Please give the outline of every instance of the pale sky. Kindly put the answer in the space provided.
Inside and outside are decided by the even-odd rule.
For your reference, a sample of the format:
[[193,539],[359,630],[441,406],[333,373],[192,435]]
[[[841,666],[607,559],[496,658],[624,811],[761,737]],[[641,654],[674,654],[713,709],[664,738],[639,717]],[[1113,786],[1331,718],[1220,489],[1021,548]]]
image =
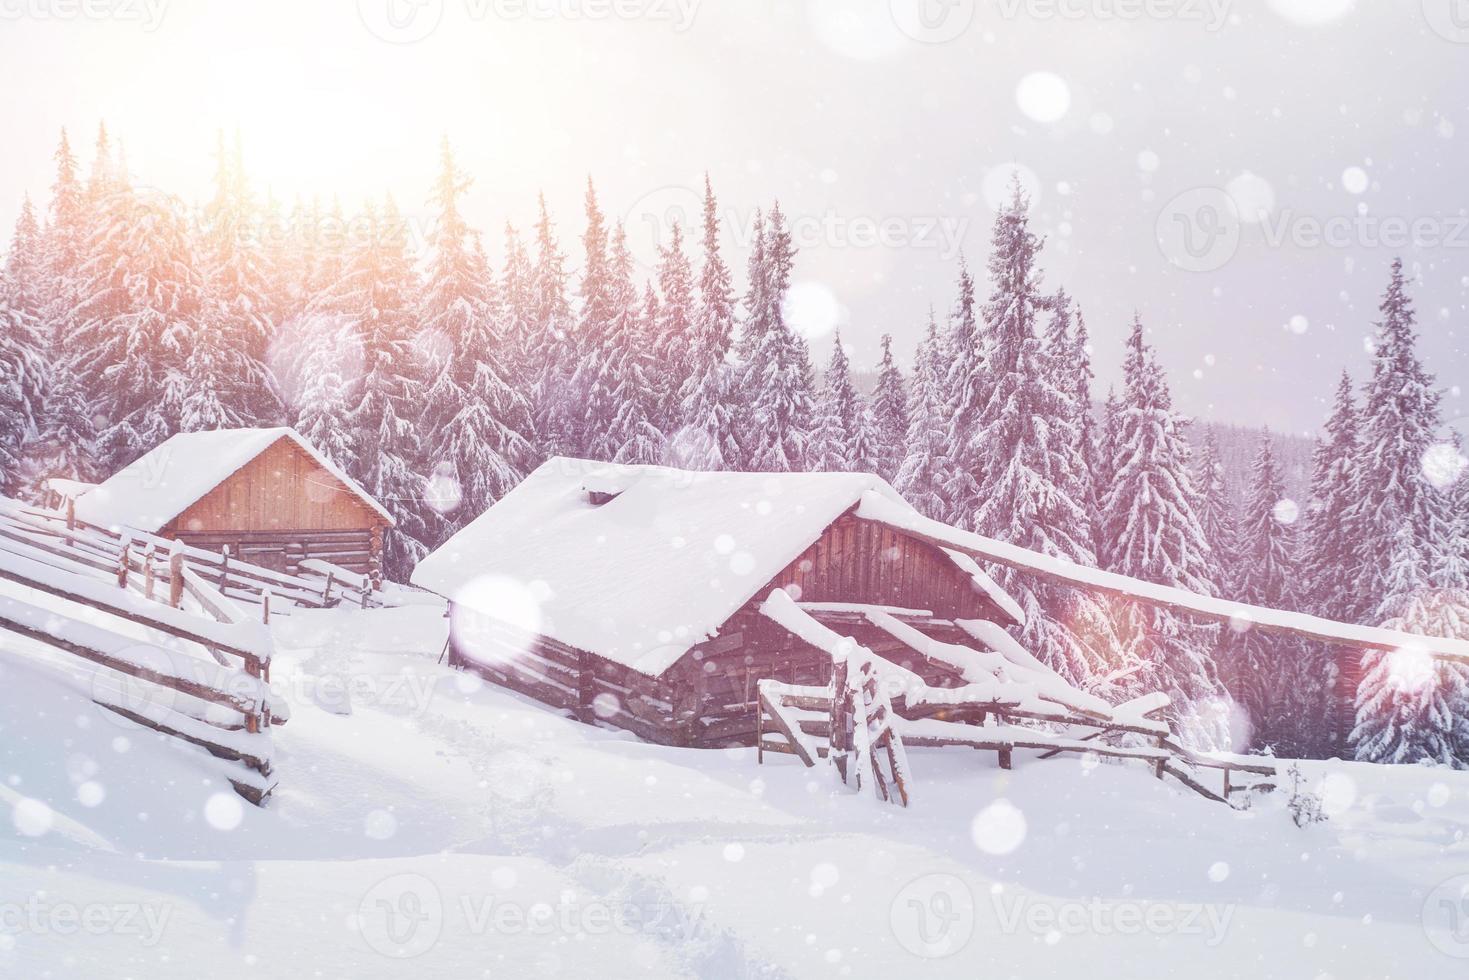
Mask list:
[[[690,213],[706,169],[731,219],[728,256],[741,279],[749,214],[778,196],[804,246],[796,267],[802,320],[816,333],[837,324],[861,366],[876,361],[879,335],[891,331],[906,361],[934,302],[941,314],[951,305],[959,245],[982,274],[996,190],[1018,164],[1034,192],[1048,286],[1064,285],[1082,304],[1095,342],[1100,394],[1119,378],[1121,343],[1135,308],[1151,328],[1183,410],[1207,418],[1305,432],[1317,427],[1342,366],[1362,377],[1371,322],[1394,253],[1415,273],[1425,360],[1446,389],[1469,382],[1469,19],[1460,0],[736,0],[249,0],[0,0],[0,62],[9,82],[0,112],[0,221],[12,222],[24,192],[46,199],[57,132],[65,124],[85,166],[99,119],[123,140],[134,180],[199,200],[207,196],[216,130],[241,131],[255,188],[283,197],[338,193],[348,207],[389,190],[407,212],[422,214],[444,132],[477,182],[467,209],[498,257],[502,222],[531,223],[537,190],[545,190],[573,265],[579,260],[583,184],[592,175],[608,214],[624,217],[645,256],[665,216]],[[1445,413],[1469,431],[1469,396],[1448,392]]]

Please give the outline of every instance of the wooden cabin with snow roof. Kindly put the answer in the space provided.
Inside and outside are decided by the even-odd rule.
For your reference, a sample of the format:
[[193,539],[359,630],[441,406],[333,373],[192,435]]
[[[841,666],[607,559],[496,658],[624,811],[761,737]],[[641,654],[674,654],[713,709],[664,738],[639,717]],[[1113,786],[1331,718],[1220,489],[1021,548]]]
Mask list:
[[321,559],[358,573],[380,577],[383,534],[394,522],[386,509],[290,427],[209,431],[177,434],[100,484],[87,488],[69,485],[64,492],[80,521],[125,532],[128,528],[180,540],[189,545],[213,551],[228,549],[232,557],[295,575],[302,560]]
[[710,747],[751,743],[756,739],[758,681],[772,678],[797,684],[826,684],[832,669],[832,655],[761,615],[760,606],[778,587],[849,636],[939,686],[959,685],[961,676],[865,623],[856,606],[881,607],[933,636],[976,642],[955,624],[974,620],[1008,626],[1020,622],[1021,610],[969,557],[906,533],[893,523],[863,519],[856,514],[864,498],[879,497],[900,514],[917,514],[878,476],[837,473],[696,473],[651,466],[621,466],[556,457],[417,565],[411,581],[450,600],[452,664],[584,719],[618,726],[656,743]]

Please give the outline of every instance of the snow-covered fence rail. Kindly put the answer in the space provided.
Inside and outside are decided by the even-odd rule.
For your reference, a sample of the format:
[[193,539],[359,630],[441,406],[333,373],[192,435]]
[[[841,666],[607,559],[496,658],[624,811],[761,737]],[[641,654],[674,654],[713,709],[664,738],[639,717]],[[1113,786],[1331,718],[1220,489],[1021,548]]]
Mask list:
[[[160,563],[149,547],[139,555],[131,544],[122,543],[114,560],[98,562],[95,555],[19,534],[0,534],[0,580],[23,587],[19,594],[0,595],[0,630],[35,644],[47,660],[59,661],[69,672],[84,663],[90,668],[89,694],[96,703],[135,722],[204,749],[225,766],[225,776],[242,796],[258,804],[274,787],[269,729],[290,717],[285,703],[267,685],[273,644],[265,624],[224,597],[185,564],[182,553],[172,555],[168,603],[153,595]],[[208,617],[183,609],[182,597],[187,591]]]
[[[758,758],[769,752],[795,755],[810,767],[820,756],[834,760],[843,779],[870,779],[878,797],[890,800],[889,782],[905,805],[911,785],[904,748],[958,746],[997,752],[1000,768],[1011,769],[1016,750],[1034,751],[1044,760],[1068,752],[1144,762],[1162,779],[1167,774],[1210,800],[1226,802],[1234,791],[1269,788],[1269,783],[1231,782],[1231,775],[1274,776],[1274,768],[1231,758],[1202,756],[1178,745],[1167,722],[1158,716],[1170,705],[1167,696],[1154,693],[1117,706],[1073,687],[993,623],[939,620],[927,612],[856,604],[799,604],[779,588],[762,605],[761,612],[794,635],[832,656],[833,683],[822,687],[797,687],[766,678],[759,682]],[[911,659],[906,667],[876,653],[853,635],[860,626],[871,644],[886,651],[893,640],[923,665],[942,674],[946,687],[927,682]],[[1223,791],[1208,789],[1198,776],[1198,768],[1223,771]],[[965,643],[937,639],[923,630],[970,639]],[[887,772],[879,764],[886,750]]]
[[171,557],[182,554],[194,572],[230,598],[257,604],[263,603],[267,594],[276,600],[311,608],[323,608],[345,603],[372,608],[399,604],[396,591],[373,587],[370,576],[354,573],[320,560],[303,561],[301,573],[293,575],[245,562],[226,552],[213,552],[133,529],[115,531],[78,520],[71,512],[57,512],[29,506],[0,496],[0,538],[23,541],[62,557],[98,568],[123,569],[146,578],[149,574],[160,587],[169,582]]

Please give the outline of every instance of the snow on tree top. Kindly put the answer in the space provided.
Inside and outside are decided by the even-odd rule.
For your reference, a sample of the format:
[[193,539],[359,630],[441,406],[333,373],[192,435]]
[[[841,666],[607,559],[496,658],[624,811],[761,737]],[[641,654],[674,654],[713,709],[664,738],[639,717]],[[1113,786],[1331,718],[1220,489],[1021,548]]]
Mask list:
[[902,498],[881,478],[870,474],[694,472],[649,465],[618,465],[559,457],[548,462],[417,566],[411,582],[449,598],[459,607],[485,613],[654,677],[662,674],[694,646],[715,635],[720,627],[815,541],[829,525],[871,493],[907,510]]
[[149,533],[156,532],[280,439],[289,439],[391,525],[393,517],[342,470],[290,427],[211,430],[176,434],[76,499],[75,514],[81,521],[105,527],[126,527]]

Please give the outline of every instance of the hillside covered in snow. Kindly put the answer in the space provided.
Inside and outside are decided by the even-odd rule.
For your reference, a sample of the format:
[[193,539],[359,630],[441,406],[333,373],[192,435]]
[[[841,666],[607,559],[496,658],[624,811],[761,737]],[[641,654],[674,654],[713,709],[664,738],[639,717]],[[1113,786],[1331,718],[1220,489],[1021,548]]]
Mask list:
[[277,619],[273,685],[290,699],[291,724],[275,731],[281,786],[261,810],[202,775],[192,751],[98,708],[45,661],[6,657],[0,676],[0,975],[19,977],[509,976],[700,977],[1088,977],[1105,961],[1110,976],[1273,977],[1454,976],[1469,952],[1458,910],[1469,870],[1469,777],[1446,769],[1333,762],[1301,764],[1305,787],[1328,819],[1299,828],[1288,810],[1289,785],[1236,811],[1155,779],[1146,766],[1018,754],[1013,772],[1000,772],[990,752],[913,749],[914,801],[906,811],[851,794],[828,769],[777,756],[757,767],[753,749],[695,750],[658,747],[556,716],[542,707],[437,664],[446,627],[436,606],[367,611],[295,609]]

